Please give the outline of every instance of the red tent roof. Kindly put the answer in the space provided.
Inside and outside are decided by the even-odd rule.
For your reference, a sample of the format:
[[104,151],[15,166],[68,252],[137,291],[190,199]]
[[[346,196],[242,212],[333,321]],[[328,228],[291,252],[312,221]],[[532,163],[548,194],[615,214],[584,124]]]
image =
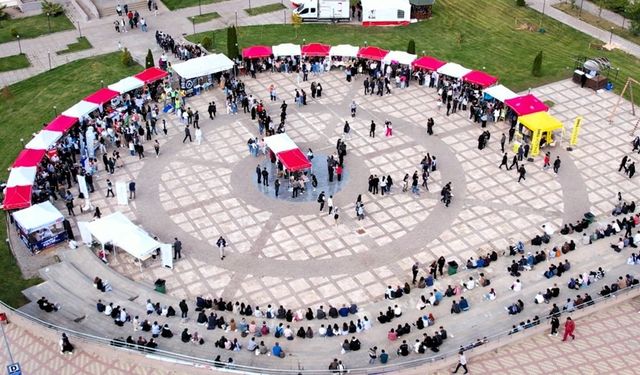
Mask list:
[[329,56],[331,46],[325,44],[317,43],[311,43],[303,46],[302,45],[301,52],[303,56]]
[[242,50],[242,54],[243,58],[250,58],[248,59],[259,58],[268,57],[272,55],[272,48],[268,46],[258,45],[259,46],[254,46],[246,48]]
[[412,64],[413,67],[418,68],[430,70],[434,71],[447,63],[437,59],[433,57],[428,56],[424,56],[415,60]]
[[101,88],[101,89],[92,94],[88,96],[84,99],[85,101],[100,105],[105,103],[118,96],[119,92],[106,88]]
[[362,58],[373,60],[380,61],[389,53],[389,51],[373,46],[363,47],[358,51],[357,57]]
[[34,167],[38,165],[42,160],[44,156],[46,151],[45,150],[23,149],[19,154],[12,166],[13,168],[20,167]]
[[6,191],[3,203],[3,210],[9,210],[25,208],[31,206],[31,202],[32,186],[28,185],[29,186],[18,186],[7,188]]
[[464,76],[463,80],[470,83],[478,85],[484,88],[488,87],[494,84],[498,81],[498,78],[481,71],[476,71],[474,70]]
[[280,152],[277,156],[282,163],[285,169],[293,172],[301,170],[310,168],[312,165],[304,153],[300,149],[296,148],[291,150]]
[[140,73],[137,74],[133,77],[137,78],[146,83],[150,83],[166,77],[168,74],[167,72],[161,69],[155,67],[151,67],[146,69]]
[[44,130],[60,132],[65,132],[69,130],[72,126],[78,122],[78,118],[63,115],[59,115],[46,126]]
[[511,99],[505,100],[505,104],[514,110],[518,116],[522,116],[539,112],[545,112],[549,110],[549,107],[532,94],[521,96]]

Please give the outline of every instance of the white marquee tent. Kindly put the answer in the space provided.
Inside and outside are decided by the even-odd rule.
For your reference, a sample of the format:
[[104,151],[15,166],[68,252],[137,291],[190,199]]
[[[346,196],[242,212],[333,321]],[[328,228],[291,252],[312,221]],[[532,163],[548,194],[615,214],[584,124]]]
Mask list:
[[185,62],[174,65],[173,66],[174,71],[181,77],[185,79],[190,79],[205,76],[216,73],[232,69],[234,65],[233,61],[223,54],[212,54],[189,60]]
[[271,136],[265,138],[265,142],[267,146],[274,154],[278,154],[281,152],[299,148],[297,146],[290,138],[286,133],[282,133]]
[[344,44],[340,44],[342,45],[332,46],[330,49],[330,56],[339,56],[356,58],[360,47]]
[[456,78],[462,78],[467,74],[471,72],[471,70],[464,67],[456,63],[448,63],[437,69],[437,73]]
[[95,238],[104,245],[106,243],[110,243],[124,250],[131,255],[139,260],[143,260],[150,256],[156,249],[160,248],[162,244],[153,239],[148,233],[133,223],[119,211],[97,220],[93,221],[88,224],[88,229]]
[[417,55],[408,53],[403,51],[390,51],[384,58],[382,61],[383,63],[388,65],[395,61],[396,62],[402,65],[408,65],[410,66],[412,62],[416,60]]
[[32,233],[44,228],[48,228],[57,223],[63,222],[64,218],[63,214],[48,201],[20,210],[12,214],[14,219],[21,228],[27,233]]
[[131,76],[123,79],[115,83],[108,86],[108,88],[121,94],[134,90],[143,86],[144,82],[137,78]]
[[100,107],[98,104],[93,103],[82,100],[62,113],[63,115],[71,117],[81,118],[87,115]]
[[42,150],[47,150],[52,146],[62,137],[63,133],[61,132],[45,130],[42,130],[30,141],[26,144],[25,149]]
[[506,100],[514,98],[518,96],[518,95],[503,85],[497,85],[484,89],[484,93],[489,95],[499,101],[503,102]]
[[37,167],[18,167],[16,168],[12,168],[9,177],[7,181],[7,187],[24,186],[30,186],[34,184],[35,178],[37,171]]
[[288,43],[277,45],[272,47],[272,52],[274,57],[291,56],[301,56],[301,49],[300,45],[296,45]]

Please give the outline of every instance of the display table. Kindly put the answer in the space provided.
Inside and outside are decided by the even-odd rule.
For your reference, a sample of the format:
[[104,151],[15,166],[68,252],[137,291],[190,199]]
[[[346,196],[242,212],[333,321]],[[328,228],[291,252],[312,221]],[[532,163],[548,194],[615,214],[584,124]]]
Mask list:
[[[607,78],[601,75],[592,76],[587,74],[587,79],[585,83],[585,87],[590,88],[596,91],[605,88],[608,82]],[[581,84],[582,76],[586,74],[580,70],[575,70],[572,79],[574,83]]]

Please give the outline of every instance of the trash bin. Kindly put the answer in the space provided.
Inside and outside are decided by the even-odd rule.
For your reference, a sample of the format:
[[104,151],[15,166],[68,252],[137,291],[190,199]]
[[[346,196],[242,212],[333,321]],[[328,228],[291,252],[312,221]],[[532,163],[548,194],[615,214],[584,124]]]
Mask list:
[[458,265],[456,261],[449,261],[448,264],[448,275],[454,275],[457,273]]
[[166,292],[166,281],[163,279],[157,279],[155,282],[155,291],[165,294]]

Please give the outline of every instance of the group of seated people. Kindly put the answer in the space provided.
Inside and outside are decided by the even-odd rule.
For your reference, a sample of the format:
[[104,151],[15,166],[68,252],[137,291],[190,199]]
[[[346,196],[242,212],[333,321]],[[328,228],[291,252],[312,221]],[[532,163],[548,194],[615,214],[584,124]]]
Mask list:
[[624,277],[620,276],[617,282],[611,284],[610,286],[606,285],[603,288],[600,293],[601,296],[606,297],[617,292],[618,291],[638,284],[639,281],[631,275],[628,274]]
[[259,319],[263,318],[272,319],[283,319],[288,322],[306,320],[321,319],[344,317],[358,313],[358,308],[356,304],[345,305],[344,303],[340,309],[333,306],[329,306],[329,310],[325,311],[323,306],[319,307],[314,314],[311,308],[308,308],[306,312],[300,308],[294,312],[290,309],[286,309],[281,305],[276,309],[269,304],[266,310],[262,311],[258,305],[253,309],[250,305],[243,302],[234,302],[229,301],[225,302],[222,298],[218,299],[206,299],[199,295],[196,299],[196,311],[199,312],[206,309],[214,309],[220,311],[226,311],[245,316],[252,316]]
[[115,338],[109,343],[113,346],[122,347],[127,347],[137,349],[141,351],[149,353],[153,352],[158,345],[153,338],[146,340],[143,336],[139,336],[135,341],[131,335],[124,339],[123,337]]
[[559,296],[560,292],[560,288],[554,283],[552,288],[547,288],[545,292],[539,291],[534,298],[534,301],[536,304],[549,303],[550,300]]
[[38,307],[42,310],[48,313],[56,311],[60,308],[60,306],[50,302],[43,296],[37,302]]
[[399,317],[402,315],[402,311],[400,307],[398,305],[394,305],[394,307],[389,306],[386,311],[387,312],[380,312],[378,317],[377,319],[379,323],[384,324],[390,322],[395,318]]
[[105,292],[112,291],[112,287],[108,281],[103,281],[100,277],[96,276],[94,279],[93,283],[94,287],[102,292]]
[[565,262],[559,262],[557,266],[553,264],[552,263],[549,267],[547,271],[545,271],[543,275],[548,279],[549,279],[555,276],[561,277],[561,275],[565,272],[569,271],[571,267],[571,265],[568,260],[565,260]]
[[631,201],[630,203],[620,200],[618,200],[618,202],[614,207],[614,208],[611,213],[611,214],[615,216],[620,215],[624,215],[635,212],[636,206],[635,201]]
[[600,266],[597,271],[584,272],[576,277],[571,277],[567,285],[569,289],[573,289],[578,290],[582,288],[585,288],[590,285],[594,282],[602,279],[605,275],[605,271]]
[[640,264],[640,254],[633,253],[628,257],[627,262],[627,264],[632,265],[636,265]]
[[192,333],[194,334],[189,333],[188,328],[184,328],[184,329],[181,335],[181,341],[184,343],[188,343],[190,342],[196,344],[203,345],[205,341],[204,340],[197,332]]
[[[416,340],[413,346],[413,352],[417,354],[425,354],[428,348],[433,352],[439,352],[439,348],[447,338],[447,333],[445,329],[441,326],[439,331],[435,331],[432,337],[426,333],[423,334],[423,340],[417,339]],[[398,356],[407,356],[410,354],[411,350],[405,339],[402,343],[396,352]]]
[[[321,324],[317,334],[321,337],[331,337],[341,335],[346,335],[361,332],[368,330],[372,327],[371,322],[365,315],[362,320],[358,318],[355,324],[352,320],[348,325],[345,321],[343,324],[341,329],[337,323],[327,325]],[[313,337],[313,334],[309,326],[306,333],[306,337],[309,338]],[[311,336],[308,335],[311,333]]]
[[453,314],[458,314],[464,311],[468,311],[470,307],[467,300],[463,297],[461,295],[459,303],[455,299],[452,303],[451,312]]
[[484,256],[480,256],[477,260],[472,257],[469,258],[466,263],[466,269],[473,269],[487,267],[489,266],[491,262],[497,261],[498,255],[495,250],[490,253],[488,253]]
[[540,318],[536,315],[531,319],[527,319],[525,323],[525,321],[521,321],[518,325],[512,325],[512,329],[509,331],[509,335],[511,335],[524,330],[535,326],[540,324]]
[[[390,286],[388,286],[386,291],[385,292],[385,299],[393,299],[402,297],[405,294],[409,294],[411,289],[409,284],[407,281],[403,287],[399,285],[395,288],[395,289]],[[426,281],[423,277],[421,281],[424,281],[426,286]],[[431,284],[433,284],[433,279],[431,279]],[[431,277],[431,275],[428,276]]]
[[151,314],[155,313],[160,316],[167,317],[171,317],[176,315],[176,310],[171,306],[165,305],[161,306],[159,302],[153,304],[149,298],[146,303],[146,311],[147,315],[151,315]]
[[118,305],[114,306],[114,303],[105,304],[99,299],[96,305],[97,311],[109,316],[114,320],[114,324],[121,327],[127,322],[131,321],[131,316],[127,313],[126,309]]
[[517,301],[509,306],[505,307],[509,315],[516,315],[522,312],[524,308],[524,303],[522,300],[518,299]]
[[588,227],[591,222],[586,218],[581,219],[583,220],[579,220],[574,224],[568,223],[563,226],[560,231],[561,234],[566,235],[576,232],[579,233],[588,228]]
[[351,340],[345,339],[341,346],[341,351],[343,354],[347,352],[360,350],[361,346],[361,341],[354,336],[353,336]]

